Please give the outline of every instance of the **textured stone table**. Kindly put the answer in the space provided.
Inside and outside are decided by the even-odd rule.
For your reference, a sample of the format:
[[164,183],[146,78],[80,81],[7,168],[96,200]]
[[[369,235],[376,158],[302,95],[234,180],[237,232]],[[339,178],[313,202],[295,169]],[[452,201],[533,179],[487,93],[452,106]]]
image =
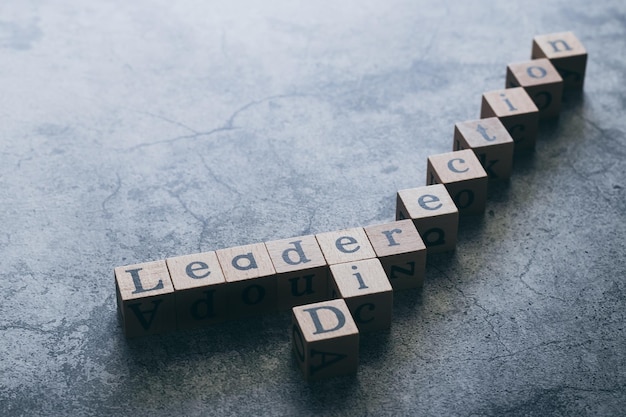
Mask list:
[[[626,87],[626,5],[623,1],[587,2],[582,0],[497,2],[398,1],[294,2],[111,1],[105,2],[6,0],[0,6],[0,415],[452,415],[469,416],[622,415],[626,406],[626,195]],[[424,185],[427,156],[452,150],[453,123],[479,117],[481,93],[503,87],[507,63],[529,59],[534,34],[573,30],[590,52],[584,94],[566,96],[559,121],[542,124],[535,154],[517,159],[510,183],[491,185],[486,214],[461,221],[457,251],[429,257],[424,290],[396,293],[392,330],[362,338],[359,374],[306,385],[291,356],[288,312],[127,342],[116,319],[113,267],[238,245],[393,221],[396,190]]]

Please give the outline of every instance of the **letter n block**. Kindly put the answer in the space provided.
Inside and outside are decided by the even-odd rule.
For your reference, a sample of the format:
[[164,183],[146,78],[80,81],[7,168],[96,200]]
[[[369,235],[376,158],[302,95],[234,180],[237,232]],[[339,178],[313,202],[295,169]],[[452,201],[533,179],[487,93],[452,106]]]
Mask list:
[[425,272],[426,256],[426,248],[414,224],[410,219],[406,219],[390,223],[366,227],[365,230],[389,280],[394,290],[399,290],[422,287]]
[[471,149],[476,155],[490,179],[498,179],[505,180],[510,178],[513,164],[514,142],[510,135],[498,118],[494,117],[477,120],[473,120],[455,124],[453,150],[455,151],[467,149]]
[[228,292],[227,285],[215,252],[207,252],[165,259],[175,291],[177,325],[179,329],[185,329],[199,327],[223,321],[228,318]]
[[230,295],[229,300],[231,317],[243,317],[257,315],[272,312],[277,309],[277,294],[276,273],[264,243],[247,245],[223,249],[216,251],[217,257],[227,283]]
[[524,88],[519,87],[508,89],[491,91],[483,94],[481,108],[481,118],[498,117],[513,139],[515,143],[515,151],[532,150],[535,148],[536,140],[538,132],[539,112],[537,107]]
[[397,195],[396,220],[411,219],[427,248],[427,254],[455,250],[458,232],[459,212],[445,186],[441,184],[402,190],[398,191]]
[[161,260],[139,264],[115,268],[114,272],[116,284],[116,291],[118,310],[126,337],[130,338],[140,336],[167,332],[176,329],[175,301],[173,288],[165,261]]
[[266,242],[265,244],[277,274],[278,308],[282,310],[289,309],[294,306],[308,304],[328,299],[328,267],[315,236],[309,235],[295,238]]
[[358,366],[359,344],[359,331],[344,300],[339,299],[301,306],[293,307],[292,312],[292,344],[297,363],[302,371],[305,379],[310,380],[322,379],[334,376],[356,373]]
[[464,150],[429,156],[427,166],[427,185],[444,184],[458,209],[460,215],[474,215],[481,214],[485,211],[488,183],[488,176],[473,151],[469,150]]
[[506,88],[523,87],[538,108],[540,119],[557,118],[560,112],[563,89],[563,80],[557,71],[548,59],[543,58],[524,62],[510,64],[507,66],[506,81]]
[[588,53],[582,44],[572,32],[564,32],[562,33],[555,33],[536,36],[533,40],[531,57],[532,59],[545,58],[549,59],[552,64],[560,74],[563,80],[565,90],[579,90],[583,88]]
[[393,292],[392,287],[379,260],[375,258],[359,261],[330,265],[332,294],[344,299],[361,333],[370,332],[389,328],[391,324],[393,301]]

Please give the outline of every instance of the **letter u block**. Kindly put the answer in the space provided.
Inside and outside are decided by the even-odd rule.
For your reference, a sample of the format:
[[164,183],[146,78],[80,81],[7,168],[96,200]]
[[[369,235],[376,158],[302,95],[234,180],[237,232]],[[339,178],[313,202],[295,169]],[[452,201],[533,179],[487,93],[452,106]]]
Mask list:
[[228,306],[228,288],[215,252],[207,252],[165,259],[175,291],[177,325],[178,329],[186,329],[199,327],[223,321],[229,317]]
[[459,212],[445,186],[441,184],[402,190],[398,191],[397,195],[396,220],[411,219],[427,248],[428,254],[454,250],[456,246],[458,232]]
[[216,251],[217,257],[227,283],[229,292],[229,312],[232,317],[247,317],[277,311],[277,294],[276,273],[264,243],[247,245],[223,249]]
[[277,274],[277,280],[278,306],[279,310],[285,310],[297,305],[308,304],[328,299],[328,267],[315,236],[309,235],[293,238],[267,242],[265,244]]
[[514,142],[510,135],[499,119],[494,117],[477,120],[473,120],[455,124],[453,147],[454,151],[470,149],[475,153],[490,179],[498,179],[505,180],[510,178],[513,164],[514,146]]
[[292,312],[292,344],[297,363],[306,380],[316,380],[341,375],[356,373],[358,368],[359,342],[359,331],[344,300],[340,299],[293,307]]
[[588,53],[582,44],[572,32],[564,32],[562,33],[555,33],[536,36],[533,38],[531,59],[548,58],[559,73],[563,80],[565,90],[579,90],[583,88]]
[[523,87],[538,108],[540,119],[557,118],[560,112],[563,89],[563,80],[557,71],[548,59],[543,58],[524,62],[509,64],[507,67],[506,79],[505,84],[506,88]]
[[176,329],[176,322],[174,290],[165,261],[157,261],[115,268],[114,272],[116,285],[116,291],[118,311],[126,337],[130,338],[144,335],[168,332]]
[[463,150],[441,154],[429,156],[427,166],[427,185],[441,184],[445,186],[457,207],[460,215],[474,215],[481,214],[485,211],[488,183],[488,178],[486,173],[476,156],[472,150]]
[[339,297],[344,299],[361,333],[370,332],[389,328],[391,324],[393,301],[393,292],[392,287],[379,260],[374,258],[359,261],[330,265],[332,293],[333,297]]
[[399,290],[422,287],[425,272],[426,256],[426,247],[415,226],[410,219],[406,219],[390,223],[366,227],[365,230],[389,280],[394,290]]
[[492,91],[484,93],[482,97],[481,112],[480,118],[498,117],[513,139],[515,143],[515,151],[530,150],[534,150],[538,132],[539,112],[537,107],[523,87],[517,87],[508,89]]

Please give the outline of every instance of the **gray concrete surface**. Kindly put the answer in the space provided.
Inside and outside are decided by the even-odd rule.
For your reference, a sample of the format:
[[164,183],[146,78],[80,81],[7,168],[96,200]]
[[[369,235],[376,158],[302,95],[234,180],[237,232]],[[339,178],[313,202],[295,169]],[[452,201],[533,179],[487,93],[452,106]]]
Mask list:
[[[623,415],[626,400],[625,259],[626,5],[623,1],[557,1],[475,2],[423,1],[267,2],[7,0],[0,5],[0,415],[267,415],[594,416]],[[457,252],[429,257],[424,290],[396,294],[392,330],[362,338],[359,374],[310,384],[304,383],[291,357],[287,313],[229,323],[201,330],[126,341],[116,320],[113,267],[202,251],[389,221],[394,217],[396,190],[424,185],[427,155],[451,151],[453,123],[478,117],[481,92],[503,87],[506,64],[528,59],[534,34],[573,30],[590,51],[584,94],[566,96],[559,122],[542,124],[535,154],[518,159],[510,183],[492,186],[485,216],[462,221]]]

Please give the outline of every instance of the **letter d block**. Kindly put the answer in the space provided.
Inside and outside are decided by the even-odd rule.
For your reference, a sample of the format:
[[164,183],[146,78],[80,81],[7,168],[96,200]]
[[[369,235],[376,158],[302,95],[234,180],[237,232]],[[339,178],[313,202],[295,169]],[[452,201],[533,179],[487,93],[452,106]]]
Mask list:
[[126,337],[130,338],[140,336],[167,332],[176,329],[176,320],[174,290],[165,261],[162,260],[140,264],[115,268],[114,272],[116,284],[116,290],[118,310]]
[[532,150],[535,148],[537,133],[538,135],[539,110],[524,88],[519,87],[502,90],[497,90],[484,93],[482,97],[481,112],[480,118],[498,117],[513,139],[515,143],[515,151]]
[[313,380],[322,379],[334,376],[356,373],[358,366],[359,344],[359,331],[344,300],[340,299],[295,307],[292,310],[292,341],[294,353],[298,364],[306,380]]
[[393,301],[393,292],[392,287],[379,260],[375,258],[353,262],[331,265],[330,269],[332,278],[330,283],[333,295],[344,299],[361,333],[370,332],[389,328],[391,324]]
[[309,235],[289,239],[267,242],[265,244],[277,274],[278,308],[282,310],[290,309],[294,306],[308,304],[328,299],[328,266],[314,235]]
[[539,111],[539,115],[540,119],[545,119],[558,117],[561,106],[561,101],[563,90],[563,80],[557,71],[548,59],[539,59],[524,62],[509,64],[507,67],[506,80],[506,88],[523,87],[536,105]]
[[579,90],[583,88],[587,59],[587,52],[583,45],[572,32],[563,32],[536,36],[533,40],[531,59],[548,58],[559,73],[563,80],[565,90]]
[[427,185],[441,184],[445,186],[457,207],[460,215],[475,215],[483,213],[486,205],[488,182],[487,174],[472,150],[463,150],[442,154],[429,156],[427,166]]
[[422,287],[425,272],[426,256],[426,248],[414,224],[410,219],[390,223],[366,227],[365,230],[389,280],[394,290],[398,290]]
[[195,328],[223,321],[228,318],[228,294],[226,282],[224,277],[215,252],[207,252],[166,259],[166,261],[175,291],[177,324],[179,329]]
[[458,232],[459,212],[445,186],[441,184],[397,191],[397,197],[396,220],[412,219],[415,226],[427,248],[427,254],[455,250]]

